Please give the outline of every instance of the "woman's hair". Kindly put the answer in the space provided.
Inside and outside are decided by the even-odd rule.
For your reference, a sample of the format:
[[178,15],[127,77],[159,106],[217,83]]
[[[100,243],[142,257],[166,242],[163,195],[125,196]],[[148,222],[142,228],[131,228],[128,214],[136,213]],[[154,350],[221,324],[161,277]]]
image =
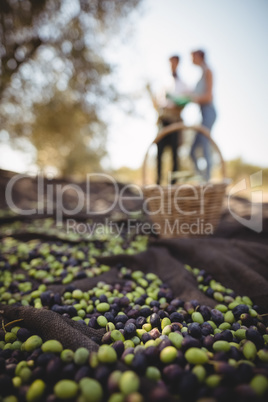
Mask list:
[[200,56],[202,59],[203,60],[205,60],[205,52],[203,50],[199,49],[191,52],[193,56],[195,54],[196,54]]
[[169,57],[169,61],[170,60],[174,59],[177,60],[178,63],[180,59],[179,55],[175,54],[177,55],[173,55]]

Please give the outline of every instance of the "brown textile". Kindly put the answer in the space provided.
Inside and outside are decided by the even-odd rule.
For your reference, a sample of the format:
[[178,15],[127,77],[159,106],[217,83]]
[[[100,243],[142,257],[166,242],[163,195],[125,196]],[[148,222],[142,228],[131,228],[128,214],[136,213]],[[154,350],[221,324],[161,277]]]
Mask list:
[[207,239],[182,239],[158,240],[150,244],[149,250],[135,256],[119,256],[99,259],[104,263],[116,264],[119,261],[132,269],[139,269],[145,272],[154,272],[173,289],[174,295],[179,297],[184,300],[196,299],[202,303],[209,305],[215,305],[214,301],[206,296],[198,289],[198,285],[194,277],[183,268],[185,263],[197,268],[204,269],[223,285],[232,289],[239,295],[246,295],[252,298],[255,303],[268,311],[268,248],[266,245],[238,240],[229,240],[223,239],[209,238]]
[[19,319],[23,319],[22,325],[31,330],[42,337],[43,341],[51,339],[56,339],[60,341],[64,348],[69,348],[75,350],[80,347],[84,347],[91,351],[98,351],[98,345],[89,338],[94,337],[101,338],[105,332],[105,329],[95,330],[72,320],[68,319],[68,320],[56,313],[52,311],[36,309],[32,307],[22,307],[5,305],[1,305],[1,314],[3,314],[5,321],[8,322]]

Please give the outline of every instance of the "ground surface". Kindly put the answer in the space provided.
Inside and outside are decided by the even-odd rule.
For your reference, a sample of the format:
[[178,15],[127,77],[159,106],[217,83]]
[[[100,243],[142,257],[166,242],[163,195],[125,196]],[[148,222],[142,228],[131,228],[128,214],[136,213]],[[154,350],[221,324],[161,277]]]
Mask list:
[[[228,197],[225,198],[219,225],[213,236],[190,239],[163,239],[128,232],[126,223],[141,206],[142,200],[135,200],[130,188],[125,194],[129,196],[124,205],[129,213],[122,213],[119,203],[113,207],[114,185],[107,182],[93,182],[88,193],[86,183],[76,183],[90,203],[90,214],[83,207],[74,215],[63,214],[63,227],[55,225],[55,218],[59,218],[57,204],[60,200],[66,212],[76,207],[77,193],[67,185],[72,183],[65,180],[44,180],[42,200],[36,178],[22,177],[13,188],[12,200],[18,208],[26,210],[33,208],[38,212],[26,217],[9,211],[5,192],[14,174],[1,170],[0,181],[1,292],[1,313],[5,324],[18,318],[23,321],[18,324],[43,340],[58,339],[64,348],[75,350],[79,347],[84,347],[91,352],[92,358],[82,363],[73,362],[68,364],[52,353],[47,362],[40,347],[32,352],[13,350],[20,347],[21,334],[13,344],[7,341],[15,335],[5,335],[3,328],[0,332],[0,361],[0,396],[14,395],[16,401],[32,400],[28,393],[35,379],[44,379],[47,388],[41,392],[39,399],[51,402],[63,400],[59,384],[62,379],[72,380],[73,400],[88,400],[79,381],[84,377],[94,379],[103,390],[93,401],[172,401],[175,395],[180,395],[183,401],[193,402],[208,398],[213,402],[230,400],[245,401],[266,400],[268,388],[267,346],[268,342],[265,315],[268,311],[268,204],[253,206],[243,198],[232,198],[229,207],[234,214],[243,219],[262,216],[263,229],[258,233],[248,228],[233,217],[228,208]],[[66,221],[72,217],[78,223],[105,223],[106,218],[123,225],[120,237],[104,233],[95,236],[66,232]],[[116,326],[123,335],[122,351],[117,350],[117,361],[111,365],[97,353],[101,344],[112,345],[111,336],[105,324],[105,320]],[[208,351],[199,369],[186,351],[203,346]],[[130,388],[126,391],[123,385],[111,379],[114,371],[123,372],[130,369]],[[231,342],[226,352],[216,350],[219,344],[214,347],[215,339]],[[17,366],[23,359],[33,361],[20,376]],[[228,316],[215,317],[211,309],[220,304]],[[203,323],[204,319],[217,322],[214,331]],[[147,332],[145,316],[153,329],[142,339],[142,331]],[[174,358],[160,352],[171,345]],[[232,305],[232,300],[244,306],[239,314]],[[152,339],[152,349],[136,351]],[[234,334],[238,329],[242,329],[245,340]],[[124,321],[118,312],[128,316],[128,328]],[[149,218],[141,214],[137,219],[146,223]],[[138,311],[143,303],[145,308],[140,317]],[[109,315],[97,307],[101,303]],[[165,338],[170,331],[175,335]],[[212,336],[204,337],[207,330]],[[177,317],[171,315],[175,312],[180,312]],[[185,264],[197,269],[185,268]],[[255,350],[250,342],[256,342]],[[119,182],[118,190],[124,189]],[[110,307],[104,305],[109,300]],[[54,194],[48,197],[47,191]],[[139,380],[133,375],[138,374]]]

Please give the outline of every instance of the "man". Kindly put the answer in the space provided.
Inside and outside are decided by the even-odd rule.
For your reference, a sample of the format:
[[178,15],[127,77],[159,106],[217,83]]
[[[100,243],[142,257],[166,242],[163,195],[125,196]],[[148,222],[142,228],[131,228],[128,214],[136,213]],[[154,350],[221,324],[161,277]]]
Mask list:
[[[167,126],[173,123],[182,121],[181,116],[182,107],[175,104],[170,98],[173,96],[181,96],[187,92],[188,88],[181,80],[178,75],[177,71],[180,59],[178,55],[172,55],[169,59],[171,75],[167,84],[160,95],[153,100],[154,106],[157,110],[159,115],[158,120],[159,129]],[[173,132],[158,142],[157,146],[158,150],[157,155],[157,184],[160,184],[161,180],[162,166],[162,155],[166,147],[170,146],[172,150],[173,164],[173,172],[177,171],[179,168],[177,149],[181,144],[182,140],[181,132]],[[175,180],[171,183],[174,184]]]

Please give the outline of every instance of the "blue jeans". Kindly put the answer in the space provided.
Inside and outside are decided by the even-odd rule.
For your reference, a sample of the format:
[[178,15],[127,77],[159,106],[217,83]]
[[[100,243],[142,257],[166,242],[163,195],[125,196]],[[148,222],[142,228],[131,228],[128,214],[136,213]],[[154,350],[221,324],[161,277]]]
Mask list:
[[[203,155],[206,161],[207,167],[206,166],[205,180],[209,180],[211,172],[211,158],[210,141],[202,133],[198,132],[193,143],[191,148],[190,155],[194,163],[196,170],[201,173],[197,163],[196,152],[197,148],[201,148],[203,152]],[[212,127],[216,119],[216,112],[214,106],[210,104],[202,105],[201,108],[202,120],[201,124],[205,127],[211,130]]]

